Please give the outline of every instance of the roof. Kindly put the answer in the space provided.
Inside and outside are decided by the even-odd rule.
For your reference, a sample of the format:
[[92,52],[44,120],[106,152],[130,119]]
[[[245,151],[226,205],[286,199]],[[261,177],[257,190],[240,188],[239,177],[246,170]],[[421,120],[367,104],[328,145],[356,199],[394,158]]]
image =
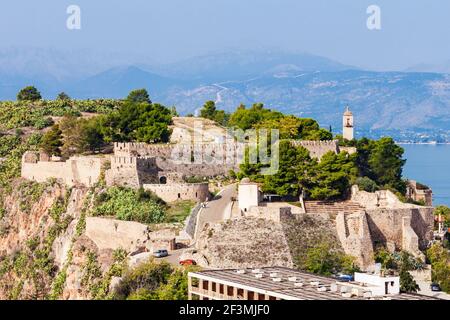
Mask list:
[[346,110],[344,113],[344,116],[352,116],[353,115],[348,106],[347,105]]
[[[331,285],[337,283],[336,279],[318,275],[283,267],[268,267],[257,269],[236,269],[208,270],[197,272],[189,273],[190,276],[225,284],[269,295],[287,300],[367,300],[370,298],[358,297],[346,298],[339,292],[334,292],[330,290]],[[389,298],[396,300],[436,300],[436,298],[414,294],[389,295]],[[264,277],[260,278],[254,277],[258,273],[262,273]],[[326,287],[327,291],[319,291],[319,287]],[[372,299],[382,300],[385,297],[373,297]],[[352,286],[347,283],[339,283],[343,286]],[[274,277],[282,280],[280,281],[273,281]],[[302,282],[302,287],[297,285]]]

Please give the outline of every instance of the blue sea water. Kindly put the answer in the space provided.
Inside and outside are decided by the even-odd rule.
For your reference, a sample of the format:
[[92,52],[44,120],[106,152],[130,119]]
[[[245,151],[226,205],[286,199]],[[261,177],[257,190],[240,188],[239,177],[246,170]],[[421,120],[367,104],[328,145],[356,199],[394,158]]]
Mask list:
[[401,145],[405,150],[405,154],[404,156],[407,160],[403,173],[404,177],[418,181],[431,187],[433,191],[433,205],[445,205],[450,206],[450,144],[444,144],[431,145],[425,144],[411,144],[405,145]]

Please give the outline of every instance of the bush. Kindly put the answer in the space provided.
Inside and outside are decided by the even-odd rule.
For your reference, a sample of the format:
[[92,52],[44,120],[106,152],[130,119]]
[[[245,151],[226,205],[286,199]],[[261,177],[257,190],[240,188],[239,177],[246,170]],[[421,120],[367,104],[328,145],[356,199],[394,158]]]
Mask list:
[[136,268],[127,272],[124,276],[122,281],[117,288],[113,299],[142,300],[187,300],[188,296],[188,272],[198,270],[195,266],[179,269],[172,266],[168,263],[164,261],[160,263],[155,262],[152,257],[149,261],[140,265]]
[[325,242],[320,244],[307,250],[305,265],[306,271],[327,276],[341,272],[348,273],[353,273],[359,269],[356,266],[354,257],[349,256],[341,252],[336,250],[332,250],[331,245]]
[[29,86],[20,90],[17,96],[17,100],[20,101],[34,101],[41,100],[42,98],[40,92],[33,86]]
[[378,187],[376,183],[371,179],[367,177],[360,177],[356,179],[356,185],[358,185],[359,189],[368,192],[374,192],[378,190]]

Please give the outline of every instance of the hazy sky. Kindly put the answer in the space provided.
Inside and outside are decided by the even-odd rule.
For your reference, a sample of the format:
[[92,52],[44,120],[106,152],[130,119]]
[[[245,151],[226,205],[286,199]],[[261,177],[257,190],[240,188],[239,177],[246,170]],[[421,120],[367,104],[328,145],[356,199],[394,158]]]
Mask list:
[[[446,0],[325,0],[126,0],[42,0],[36,1],[25,0],[3,1],[0,5],[0,47],[21,46],[86,49],[130,51],[147,54],[150,58],[162,61],[174,60],[210,52],[232,49],[274,48],[282,50],[304,52],[325,56],[344,63],[377,70],[400,70],[419,63],[439,63],[450,59],[450,1]],[[70,31],[66,28],[67,8],[71,3],[81,7],[81,30]],[[366,27],[367,14],[366,10],[371,3],[381,7],[381,30],[371,31]]]

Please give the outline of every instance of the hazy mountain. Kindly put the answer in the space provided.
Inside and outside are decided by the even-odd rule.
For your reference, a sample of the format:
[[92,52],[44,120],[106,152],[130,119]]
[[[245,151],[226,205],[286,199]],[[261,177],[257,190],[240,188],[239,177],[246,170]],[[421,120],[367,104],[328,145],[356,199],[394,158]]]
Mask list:
[[379,129],[450,128],[450,76],[439,74],[426,73],[372,72],[351,70],[336,72],[311,72],[287,77],[264,76],[244,81],[232,81],[193,88],[185,91],[170,92],[162,99],[168,104],[177,106],[178,110],[186,112],[201,105],[207,99],[217,101],[218,107],[231,111],[241,103],[249,105],[256,102],[264,102],[266,106],[288,113],[318,119],[323,126],[341,127],[341,115],[345,105],[349,104],[354,111],[357,125],[362,129]]
[[[8,58],[9,53],[0,50],[0,99],[13,99],[22,87],[33,84],[40,90],[45,98],[54,98],[57,93],[64,90],[73,98],[123,98],[134,88],[147,88],[153,100],[170,106],[175,105],[180,113],[184,114],[196,111],[208,100],[215,100],[219,108],[232,111],[241,103],[248,105],[261,101],[268,107],[296,115],[316,118],[324,126],[341,127],[341,115],[345,105],[349,104],[355,114],[357,128],[361,130],[450,130],[450,75],[440,73],[420,72],[373,72],[360,70],[324,58],[306,54],[293,54],[274,52],[251,52],[214,54],[189,59],[173,64],[153,66],[149,63],[130,56],[129,60],[137,63],[120,63],[122,58],[112,58],[102,55],[105,61],[96,63],[100,56],[79,58],[47,50],[28,53],[19,53],[20,58]],[[79,71],[71,73],[79,63]],[[106,65],[114,65],[107,68],[101,68]]]
[[437,64],[426,64],[424,63],[415,65],[405,70],[407,72],[421,72],[442,73],[450,73],[450,60]]
[[156,67],[147,67],[149,70],[175,78],[190,80],[202,80],[217,81],[240,80],[264,74],[288,73],[289,74],[301,72],[326,71],[339,71],[357,68],[345,65],[326,58],[303,53],[289,53],[273,51],[244,51],[242,52],[223,52],[191,58],[172,64]]
[[131,90],[139,88],[147,88],[153,98],[158,97],[161,93],[165,92],[171,88],[178,88],[182,91],[181,81],[168,78],[144,71],[134,66],[128,66],[126,67],[119,67],[111,69],[68,86],[66,90],[71,96],[79,98],[121,98],[126,97]]

